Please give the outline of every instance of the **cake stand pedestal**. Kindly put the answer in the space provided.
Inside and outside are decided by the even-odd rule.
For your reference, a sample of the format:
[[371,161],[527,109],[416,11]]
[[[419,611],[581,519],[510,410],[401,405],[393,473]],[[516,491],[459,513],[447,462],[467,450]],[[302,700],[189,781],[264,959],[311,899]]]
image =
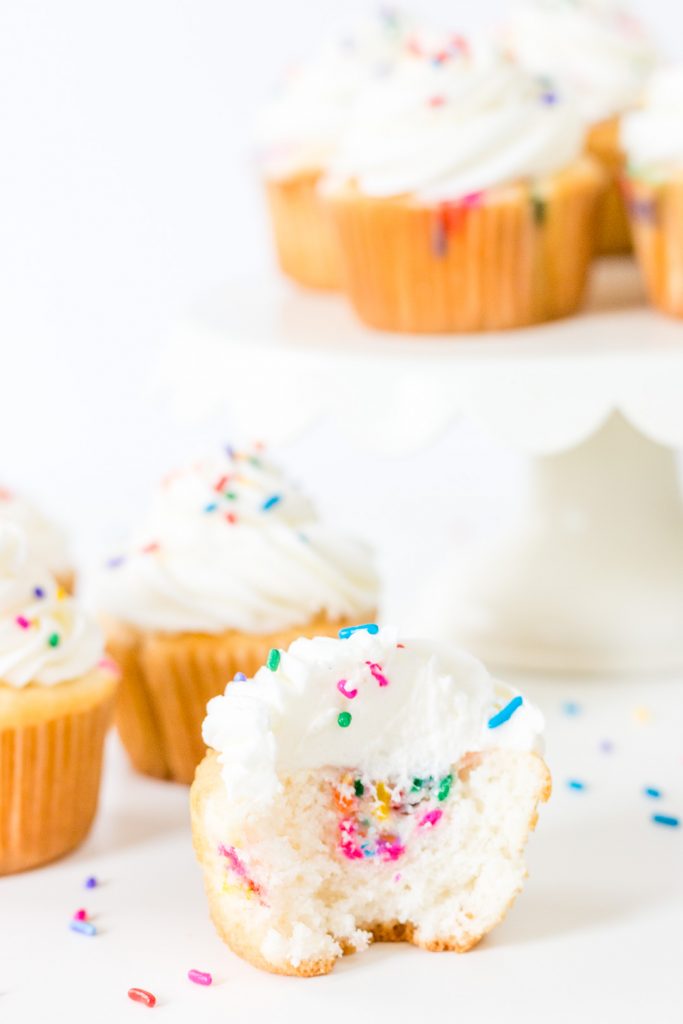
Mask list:
[[417,338],[370,331],[358,324],[340,297],[303,294],[276,280],[235,284],[206,298],[176,332],[164,356],[160,378],[181,417],[199,418],[227,403],[244,433],[274,444],[290,441],[324,417],[331,417],[354,442],[386,454],[412,451],[428,443],[456,417],[465,416],[496,438],[530,454],[533,462],[523,521],[513,523],[496,543],[445,559],[437,577],[424,586],[413,622],[461,641],[489,662],[517,668],[589,673],[660,672],[683,667],[683,518],[672,448],[683,446],[683,325],[645,308],[636,269],[629,261],[607,261],[597,267],[586,311],[580,316],[545,326],[492,335]]

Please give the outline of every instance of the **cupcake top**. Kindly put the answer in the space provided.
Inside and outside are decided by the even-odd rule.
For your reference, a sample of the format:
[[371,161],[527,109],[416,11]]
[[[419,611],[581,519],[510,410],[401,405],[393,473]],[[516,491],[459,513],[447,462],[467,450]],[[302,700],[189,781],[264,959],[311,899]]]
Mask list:
[[644,172],[651,175],[665,175],[683,169],[683,65],[664,68],[654,74],[651,80],[641,109],[632,112],[625,117],[621,127],[621,141],[628,158],[630,170],[634,173]]
[[307,171],[317,172],[326,167],[336,150],[340,135],[344,131],[353,105],[368,83],[390,73],[405,44],[409,29],[407,18],[395,9],[383,7],[374,17],[367,18],[342,38],[326,42],[316,54],[293,69],[258,118],[255,141],[267,176],[276,178]]
[[378,583],[367,546],[320,523],[311,502],[257,449],[242,451],[226,450],[167,477],[156,492],[143,528],[137,532],[129,549],[109,560],[98,580],[99,608],[118,619],[146,629],[173,632],[220,633],[230,629],[260,635],[305,624],[322,612],[333,620],[366,614],[377,605]]
[[512,688],[494,681],[480,662],[455,648],[425,640],[399,639],[395,630],[371,624],[340,631],[340,638],[297,639],[286,651],[272,651],[267,664],[251,680],[229,682],[224,695],[210,700],[203,729],[204,742],[218,752],[230,806],[239,817],[248,806],[263,810],[281,790],[283,778],[300,771],[329,767],[350,769],[368,779],[386,779],[388,785],[411,786],[415,781],[444,776],[465,754],[501,747],[525,751],[538,750],[543,726],[542,715]]
[[103,643],[99,628],[83,611],[36,558],[25,533],[16,524],[0,522],[0,683],[19,688],[32,683],[49,686],[78,678],[94,668],[103,655]]
[[340,183],[354,182],[363,194],[378,197],[409,194],[427,202],[455,199],[522,179],[540,177],[564,168],[581,153],[584,130],[575,108],[488,45],[472,47],[460,37],[453,37],[440,44],[426,48],[415,44],[390,76],[368,89],[357,106],[326,185],[332,190]]
[[587,123],[592,124],[622,113],[637,102],[657,59],[654,44],[621,0],[520,0],[504,32],[506,45],[519,62],[534,74],[547,76],[577,102]]
[[62,530],[42,514],[36,507],[23,497],[4,487],[0,487],[0,523],[8,522],[19,526],[25,535],[32,554],[53,573],[60,575],[69,573],[71,566],[66,538]]

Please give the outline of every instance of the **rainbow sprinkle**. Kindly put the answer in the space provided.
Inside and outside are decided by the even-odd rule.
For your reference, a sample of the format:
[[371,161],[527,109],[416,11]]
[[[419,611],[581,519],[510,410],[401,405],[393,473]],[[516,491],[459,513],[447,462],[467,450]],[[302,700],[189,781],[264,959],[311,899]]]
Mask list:
[[650,798],[655,799],[660,799],[662,796],[662,792],[658,788],[652,787],[644,787],[644,795]]
[[651,820],[656,824],[662,825],[667,827],[676,828],[680,826],[680,819],[675,816],[660,814],[653,814]]
[[246,681],[247,677],[245,673],[241,672],[236,672],[233,677],[233,681]]
[[281,659],[281,652],[277,649],[270,649],[266,663],[267,668],[274,672],[278,669]]
[[523,703],[523,698],[520,696],[516,696],[496,714],[488,720],[488,727],[491,729],[497,728],[507,722]]
[[338,724],[341,728],[347,728],[351,724],[352,716],[348,711],[344,711],[339,713],[337,720]]
[[347,689],[348,683],[346,679],[340,679],[337,683],[337,688],[340,693],[345,697],[350,700],[355,699],[358,693],[357,688]]
[[262,505],[262,509],[264,512],[269,510],[279,504],[282,500],[281,495],[274,494],[270,496],[264,501]]
[[574,791],[584,791],[586,787],[585,783],[579,780],[575,779],[571,779],[567,781],[567,787]]
[[376,635],[379,631],[379,626],[374,623],[368,623],[341,628],[338,635],[340,639],[349,639],[351,635],[359,631],[365,631],[372,635]]
[[211,973],[199,971],[195,969],[188,970],[188,979],[193,983],[204,986],[210,986],[213,980]]
[[55,648],[59,645],[60,641],[60,636],[56,633],[51,633],[47,639],[47,642],[50,647]]
[[97,931],[94,925],[86,920],[78,918],[73,918],[69,923],[69,927],[72,931],[91,937],[96,935]]

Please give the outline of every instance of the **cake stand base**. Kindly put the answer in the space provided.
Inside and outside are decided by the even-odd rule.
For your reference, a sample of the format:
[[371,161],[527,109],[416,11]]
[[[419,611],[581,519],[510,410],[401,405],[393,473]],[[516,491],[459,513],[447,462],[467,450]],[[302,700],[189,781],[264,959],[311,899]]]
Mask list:
[[521,521],[496,541],[466,553],[454,553],[424,589],[413,625],[459,641],[492,665],[536,671],[578,673],[660,673],[683,668],[683,514],[673,451],[647,439],[616,412],[590,439],[569,451],[534,459],[527,505]]

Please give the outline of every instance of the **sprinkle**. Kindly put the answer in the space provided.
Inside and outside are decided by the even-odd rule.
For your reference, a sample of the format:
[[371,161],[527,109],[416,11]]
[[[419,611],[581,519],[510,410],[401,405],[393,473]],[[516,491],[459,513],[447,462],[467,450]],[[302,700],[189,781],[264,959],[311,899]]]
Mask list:
[[125,560],[124,556],[118,556],[111,558],[105,563],[106,567],[110,569],[114,569],[119,567],[124,564]]
[[207,504],[203,508],[204,513],[211,513],[216,511],[219,505],[215,502],[211,502]]
[[86,910],[81,908],[81,909],[76,910],[73,916],[73,919],[79,921],[83,921],[87,920],[87,914]]
[[141,1003],[149,1008],[153,1008],[156,1004],[156,997],[151,993],[140,988],[129,988],[127,995],[130,1000]]
[[121,670],[117,663],[112,658],[104,657],[98,661],[98,667],[105,671],[107,671],[117,676],[117,677],[121,675]]
[[233,677],[233,681],[246,681],[247,677],[243,672],[236,672]]
[[30,621],[22,615],[18,615],[15,620],[18,626],[24,630],[30,628]]
[[640,724],[645,724],[649,722],[652,716],[650,710],[643,706],[637,706],[632,713],[633,719]]
[[264,501],[262,505],[262,509],[264,512],[269,510],[281,502],[283,496],[275,494],[270,496]]
[[86,920],[74,918],[69,923],[69,927],[72,931],[92,937],[96,935],[97,931],[94,925]]
[[563,710],[564,714],[570,717],[575,717],[581,713],[581,708],[579,704],[572,701],[568,701],[563,704]]
[[85,888],[90,889],[97,887],[98,883],[96,876],[89,876],[85,882]]
[[47,642],[50,647],[55,648],[59,645],[60,641],[60,637],[58,633],[53,633],[48,637]]
[[226,491],[223,496],[227,499],[230,500],[236,500],[237,498],[237,493],[234,491]]
[[530,198],[533,220],[536,225],[540,226],[544,224],[546,217],[546,201],[540,196],[532,192]]
[[358,779],[353,782],[355,795],[358,797],[362,796],[364,793],[364,785],[360,779]]
[[545,91],[540,95],[541,102],[547,105],[554,105],[558,100],[557,94],[551,91]]
[[45,596],[45,591],[41,586],[36,586],[33,591],[33,594],[36,599],[43,599]]
[[496,728],[507,722],[523,703],[522,696],[516,696],[495,715],[489,721],[487,726],[491,729]]
[[676,828],[680,826],[680,820],[678,817],[659,814],[653,814],[652,819],[653,823],[669,827]]
[[271,649],[267,657],[266,665],[270,670],[274,672],[278,669],[281,659],[281,652],[277,649]]
[[213,488],[215,492],[220,493],[224,491],[229,481],[230,477],[227,475],[222,475],[216,483]]
[[412,792],[416,792],[422,789],[423,784],[423,780],[420,778],[414,778],[412,783],[411,790]]
[[227,522],[231,524],[235,524],[237,520],[236,515],[231,512],[227,512],[224,517]]
[[339,714],[337,719],[338,725],[342,728],[347,728],[351,723],[352,719],[352,715],[348,712],[344,711]]
[[585,783],[579,780],[575,779],[571,779],[567,781],[567,787],[572,790],[577,791],[582,791],[586,789]]
[[438,800],[442,801],[448,798],[453,780],[453,776],[449,774],[440,781],[437,796]]
[[157,541],[152,541],[141,548],[141,552],[144,554],[149,554],[154,553],[159,550],[160,545]]
[[444,812],[440,809],[433,809],[425,814],[419,823],[419,828],[432,828],[439,822]]
[[654,799],[661,799],[662,793],[658,788],[652,787],[645,787],[643,792],[645,796]]
[[357,687],[350,690],[347,689],[348,683],[346,679],[340,679],[337,683],[337,688],[340,693],[345,697],[349,699],[353,699],[357,696],[358,692]]
[[234,447],[230,445],[225,445],[224,450],[227,456],[231,460],[235,460],[236,454]]
[[402,876],[401,877],[401,873],[398,873],[394,876],[393,881],[396,883],[400,881]]
[[188,979],[196,984],[204,986],[210,986],[212,983],[212,977],[211,973],[199,971],[195,969],[188,970]]
[[56,592],[56,598],[59,602],[65,600],[68,595],[66,590],[62,585],[58,585]]
[[446,103],[446,98],[442,95],[434,95],[429,97],[427,101],[428,105],[432,108],[438,108],[442,106]]
[[380,687],[386,687],[389,683],[388,679],[382,674],[380,665],[369,661],[365,661],[373,677],[378,683]]
[[347,627],[340,629],[338,634],[340,639],[349,639],[353,633],[364,630],[373,635],[377,634],[380,631],[378,625],[374,623],[367,623],[354,626]]
[[484,195],[484,190],[479,191],[467,194],[461,200],[463,206],[469,209],[478,207],[482,203]]
[[614,745],[612,741],[608,739],[605,739],[600,742],[599,746],[600,752],[607,754],[612,753],[614,749]]

